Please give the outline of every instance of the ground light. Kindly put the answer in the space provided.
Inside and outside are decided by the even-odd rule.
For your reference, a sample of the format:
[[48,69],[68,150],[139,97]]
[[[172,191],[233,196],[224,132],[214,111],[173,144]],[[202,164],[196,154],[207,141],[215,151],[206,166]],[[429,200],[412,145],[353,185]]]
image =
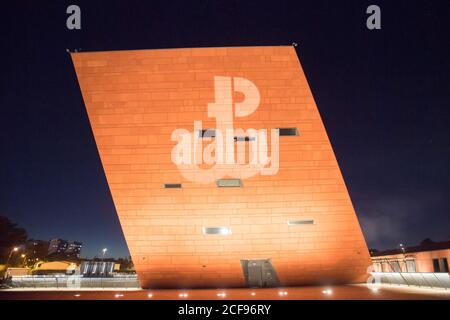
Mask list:
[[255,296],[257,294],[255,292],[251,292],[251,296]]
[[328,289],[323,290],[322,293],[326,295],[331,295],[332,294],[332,290],[328,288]]
[[222,292],[216,294],[218,295],[216,296],[224,298],[226,297],[226,293]]
[[279,294],[281,296],[285,296],[289,293],[286,291],[280,291]]
[[188,296],[188,294],[186,293],[180,293],[179,296],[181,298],[187,298]]
[[123,294],[117,293],[116,295],[115,293],[115,298],[120,298],[124,296]]
[[151,294],[150,292],[148,295],[148,298],[152,298],[153,296],[152,292]]

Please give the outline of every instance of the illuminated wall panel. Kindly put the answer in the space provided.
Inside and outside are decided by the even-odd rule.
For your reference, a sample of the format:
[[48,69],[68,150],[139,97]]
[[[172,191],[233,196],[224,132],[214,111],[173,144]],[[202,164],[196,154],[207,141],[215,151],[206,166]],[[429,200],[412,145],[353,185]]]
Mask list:
[[[369,254],[340,170],[294,47],[265,47],[204,48],[73,53],[72,58],[98,149],[122,228],[142,286],[148,288],[183,287],[236,287],[248,285],[250,269],[248,262],[269,259],[278,285],[346,283],[365,280],[367,267],[370,263]],[[270,132],[279,129],[279,168],[271,174],[241,174],[238,164],[232,171],[232,165],[217,166],[202,162],[197,166],[177,166],[172,157],[173,149],[177,144],[172,135],[174,130],[183,128],[193,133],[191,137],[202,145],[202,153],[208,144],[216,143],[218,137],[195,134],[195,121],[202,121],[202,130],[228,126],[244,129],[266,129],[268,133],[268,156],[272,148]],[[246,149],[246,161],[250,162],[250,145],[255,139],[241,132],[232,137],[234,144],[243,143]],[[211,114],[211,109],[224,120],[219,125]]]

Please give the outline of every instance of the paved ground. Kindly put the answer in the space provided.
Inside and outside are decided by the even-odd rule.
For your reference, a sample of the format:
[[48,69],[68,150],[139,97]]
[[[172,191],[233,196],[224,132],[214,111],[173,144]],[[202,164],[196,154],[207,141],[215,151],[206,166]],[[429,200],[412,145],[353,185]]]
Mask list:
[[57,290],[33,289],[29,291],[9,290],[0,290],[0,300],[70,300],[74,299],[89,300],[113,300],[117,299],[134,300],[146,300],[150,299],[161,300],[177,300],[181,299],[190,300],[273,300],[375,300],[384,299],[382,300],[441,299],[450,299],[450,290],[440,290],[416,288],[402,287],[382,286],[376,291],[368,289],[365,285],[350,285],[346,286],[324,287],[299,287],[260,289],[237,289],[217,290],[213,289],[203,290],[81,290],[77,291]]

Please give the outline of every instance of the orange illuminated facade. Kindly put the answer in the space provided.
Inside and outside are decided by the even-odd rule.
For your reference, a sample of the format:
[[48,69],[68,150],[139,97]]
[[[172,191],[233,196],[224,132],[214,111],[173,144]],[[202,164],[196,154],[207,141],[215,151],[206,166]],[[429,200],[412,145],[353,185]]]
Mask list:
[[[100,156],[123,231],[141,284],[143,288],[252,287],[347,283],[365,281],[370,260],[368,250],[331,145],[295,50],[292,46],[271,47],[235,47],[72,53],[72,58]],[[203,152],[219,140],[216,130],[220,126],[244,129],[225,141],[236,144],[226,151],[224,157],[245,145],[246,161],[250,162],[251,145],[255,140],[248,129],[278,132],[277,140],[269,134],[267,139],[268,153],[274,163],[273,141],[278,140],[278,168],[262,173],[243,174],[237,165],[215,166],[207,161],[194,166],[175,163],[174,149],[179,141],[174,140],[174,131],[181,128],[193,133],[189,146],[197,144]],[[203,123],[200,130],[195,125],[196,121]]]

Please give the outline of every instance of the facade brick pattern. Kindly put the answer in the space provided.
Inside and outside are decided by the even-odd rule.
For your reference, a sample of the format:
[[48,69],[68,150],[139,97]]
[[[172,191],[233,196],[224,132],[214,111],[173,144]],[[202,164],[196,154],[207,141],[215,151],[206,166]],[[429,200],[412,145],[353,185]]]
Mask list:
[[[235,47],[72,53],[72,58],[101,160],[125,237],[142,286],[146,288],[244,287],[244,276],[240,261],[244,259],[271,259],[282,286],[362,282],[368,277],[366,270],[370,262],[368,250],[331,145],[302,68],[294,48],[289,46],[273,47]],[[244,180],[242,188],[218,188],[216,184],[197,184],[184,180],[171,158],[171,151],[176,143],[170,139],[175,128],[185,128],[192,132],[194,120],[203,120],[203,128],[215,128],[214,119],[208,118],[207,105],[215,100],[214,76],[244,77],[258,86],[261,97],[260,107],[248,117],[235,118],[234,127],[245,129],[298,128],[300,136],[280,136],[280,168],[277,175],[269,176],[258,175]],[[206,226],[228,226],[233,232],[229,235],[203,235],[202,228]],[[314,220],[314,224],[288,225],[287,220]],[[166,183],[182,183],[182,188],[164,189]],[[243,99],[237,93],[235,99]]]

